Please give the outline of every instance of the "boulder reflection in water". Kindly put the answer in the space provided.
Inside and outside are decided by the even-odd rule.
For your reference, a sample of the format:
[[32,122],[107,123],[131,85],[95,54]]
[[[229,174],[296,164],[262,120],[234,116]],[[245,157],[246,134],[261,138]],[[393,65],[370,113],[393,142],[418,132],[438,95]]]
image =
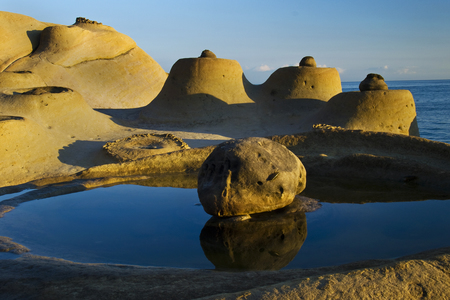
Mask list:
[[295,257],[306,239],[307,229],[305,212],[301,210],[300,202],[296,199],[292,204],[284,208],[271,212],[255,214],[250,219],[242,221],[236,221],[232,218],[224,218],[212,217],[205,225],[200,234],[200,242],[205,255],[215,266],[217,270],[229,271],[258,270],[278,270],[288,265]]

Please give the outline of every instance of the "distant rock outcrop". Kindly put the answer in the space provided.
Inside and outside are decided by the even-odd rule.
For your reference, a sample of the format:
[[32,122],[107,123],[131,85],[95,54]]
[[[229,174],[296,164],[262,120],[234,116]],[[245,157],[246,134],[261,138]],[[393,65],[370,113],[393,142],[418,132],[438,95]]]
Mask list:
[[349,92],[341,93],[331,98],[326,104],[306,121],[310,126],[313,124],[325,124],[342,127],[348,129],[357,129],[381,132],[387,132],[408,135],[419,136],[419,131],[416,118],[416,111],[414,99],[410,91],[406,90],[388,90],[387,86],[382,77],[376,74],[370,74],[360,84],[361,91]]

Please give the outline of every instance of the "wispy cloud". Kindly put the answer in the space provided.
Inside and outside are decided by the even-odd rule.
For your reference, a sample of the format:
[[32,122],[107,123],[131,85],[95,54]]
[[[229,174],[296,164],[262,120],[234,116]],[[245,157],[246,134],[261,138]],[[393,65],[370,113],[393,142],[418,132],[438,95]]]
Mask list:
[[273,70],[273,68],[272,68],[267,65],[262,65],[260,66],[255,68],[254,70],[260,72],[265,72]]
[[342,68],[338,67],[334,68],[337,70],[339,74],[341,74],[345,72],[346,70]]
[[412,68],[401,68],[403,69],[399,69],[395,72],[398,74],[404,75],[407,74],[414,74],[418,73],[416,71],[411,69]]

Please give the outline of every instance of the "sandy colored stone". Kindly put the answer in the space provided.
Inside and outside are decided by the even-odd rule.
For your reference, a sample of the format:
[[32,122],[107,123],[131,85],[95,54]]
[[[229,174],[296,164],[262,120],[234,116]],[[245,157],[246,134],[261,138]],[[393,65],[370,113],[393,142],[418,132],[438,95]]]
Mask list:
[[200,58],[217,58],[215,54],[212,51],[208,50],[203,50],[200,56]]
[[214,216],[225,217],[243,215],[275,210],[289,205],[293,200],[296,194],[300,193],[306,186],[306,171],[301,162],[294,154],[278,143],[262,138],[246,138],[226,142],[219,144],[203,163],[198,176],[198,195],[205,211]]
[[237,61],[233,60],[217,58],[185,58],[177,61],[171,68],[169,75],[159,95],[141,111],[140,117],[152,123],[168,122],[173,123],[201,123],[216,122],[242,115],[247,105],[255,102],[247,94],[245,90],[246,80],[241,67]]
[[41,178],[64,174],[69,175],[86,167],[112,161],[102,157],[101,148],[111,133],[116,137],[130,134],[126,130],[112,122],[109,117],[95,111],[86,103],[80,94],[67,88],[49,87],[28,89],[3,89],[0,93],[0,151],[1,155],[0,166],[2,170],[0,186],[6,186]]
[[58,163],[58,154],[59,144],[57,140],[48,133],[41,125],[30,119],[21,117],[0,115],[0,163],[1,175],[0,186],[6,186],[14,184],[18,182],[26,182],[33,179],[49,176],[55,171],[55,167]]
[[120,161],[127,161],[136,160],[141,158],[164,153],[172,152],[184,149],[189,149],[189,146],[181,139],[169,133],[165,134],[138,134],[111,142],[109,142],[102,147],[106,152]]
[[26,71],[10,72],[5,71],[0,73],[0,89],[5,88],[26,88],[39,87],[46,86],[45,82],[43,81],[41,77],[34,73],[30,71]]
[[274,98],[287,99],[315,99],[324,101],[328,101],[329,99],[342,91],[341,82],[338,71],[334,68],[316,68],[308,66],[294,66],[290,67],[285,67],[277,69],[262,85],[262,89],[264,93]]
[[0,296],[4,299],[107,299],[141,299],[145,297],[151,299],[272,299],[444,299],[450,298],[450,248],[443,248],[392,260],[370,260],[345,265],[312,269],[304,269],[275,271],[219,272],[212,270],[182,269],[100,264],[83,264],[60,259],[27,255],[14,260],[0,260]]
[[[142,107],[153,100],[161,89],[167,76],[165,71],[129,37],[116,31],[111,27],[95,22],[78,22],[70,26],[42,23],[18,14],[5,13],[6,25],[0,22],[0,29],[4,27],[9,36],[23,37],[19,40],[11,38],[11,42],[15,42],[14,47],[7,45],[0,50],[0,55],[4,55],[3,69],[12,72],[30,72],[41,79],[47,86],[61,86],[73,89],[80,93],[91,107],[98,108],[127,108]],[[7,88],[30,87],[36,87],[35,81],[26,81],[16,76],[17,84],[10,75],[9,82],[0,85]],[[33,42],[29,47],[19,46],[27,43],[30,44],[30,38]],[[39,29],[34,31],[29,28],[34,27]],[[27,33],[31,32],[29,39]]]
[[62,134],[73,137],[83,138],[94,135],[99,132],[105,132],[114,128],[115,124],[106,116],[95,111],[90,107],[79,93],[68,88],[58,87],[41,87],[29,89],[5,89],[0,92],[0,112],[7,115],[26,117],[41,125],[44,129],[51,130],[52,135]]
[[2,40],[0,48],[0,73],[4,70],[12,63],[18,59],[28,55],[38,47],[40,38],[40,33],[47,27],[53,24],[38,21],[33,18],[23,15],[2,11],[0,11],[0,31],[2,34]]
[[59,25],[46,27],[41,33],[39,46],[29,58],[33,58],[37,56],[42,60],[46,60],[52,64],[66,67],[70,67],[83,62],[100,59],[111,59],[126,53],[136,47],[136,43],[129,37],[116,31],[111,27],[100,24],[75,23],[71,26]]
[[307,124],[325,124],[342,127],[348,129],[355,129],[394,133],[417,136],[419,135],[419,131],[416,119],[416,109],[414,100],[410,91],[406,90],[371,90],[360,92],[347,92],[338,94],[329,100],[326,105],[319,110],[308,119],[304,121],[304,127]]

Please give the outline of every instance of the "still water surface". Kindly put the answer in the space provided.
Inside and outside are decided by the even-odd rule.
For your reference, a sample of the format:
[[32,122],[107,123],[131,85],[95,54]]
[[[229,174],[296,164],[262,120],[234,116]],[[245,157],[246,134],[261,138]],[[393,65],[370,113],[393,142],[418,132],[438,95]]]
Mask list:
[[[56,257],[81,262],[98,262],[175,267],[214,268],[218,258],[217,251],[221,261],[247,261],[249,266],[259,266],[253,261],[261,260],[271,269],[288,268],[305,268],[334,265],[366,259],[393,258],[439,247],[450,246],[450,201],[432,199],[425,201],[357,204],[323,203],[323,207],[291,222],[273,222],[273,229],[266,239],[258,237],[253,239],[241,228],[223,228],[211,234],[209,240],[205,240],[205,226],[210,218],[199,205],[196,189],[161,188],[132,185],[120,185],[23,203],[0,219],[0,236],[7,236],[31,249],[32,254]],[[409,89],[415,98],[419,129],[422,137],[438,141],[450,143],[450,80],[431,81],[387,81],[389,89]],[[359,82],[343,82],[343,92],[358,90]],[[253,231],[264,231],[268,221],[255,223]],[[286,262],[279,260],[293,251],[295,255]],[[1,254],[0,259],[17,257],[12,254]]]
[[[0,232],[31,249],[33,254],[57,257],[80,262],[98,262],[176,267],[215,268],[206,257],[212,256],[202,249],[200,234],[209,217],[200,205],[195,189],[166,188],[131,185],[118,185],[111,187],[97,189],[24,203],[0,220]],[[293,237],[272,255],[274,260],[297,239],[301,247],[295,257],[285,268],[305,268],[334,265],[366,259],[392,258],[444,246],[450,246],[450,223],[447,218],[450,213],[450,201],[427,200],[414,202],[349,204],[323,203],[323,207],[316,212],[306,213],[306,222],[297,226],[308,233],[304,244],[301,235]],[[259,246],[258,251],[247,245],[243,251],[256,252],[238,254],[243,256],[258,259],[259,249],[269,249],[275,240],[268,240],[267,245]],[[233,237],[225,237],[224,243],[230,240],[240,240],[238,229]],[[275,229],[286,234],[290,229],[289,224]]]

